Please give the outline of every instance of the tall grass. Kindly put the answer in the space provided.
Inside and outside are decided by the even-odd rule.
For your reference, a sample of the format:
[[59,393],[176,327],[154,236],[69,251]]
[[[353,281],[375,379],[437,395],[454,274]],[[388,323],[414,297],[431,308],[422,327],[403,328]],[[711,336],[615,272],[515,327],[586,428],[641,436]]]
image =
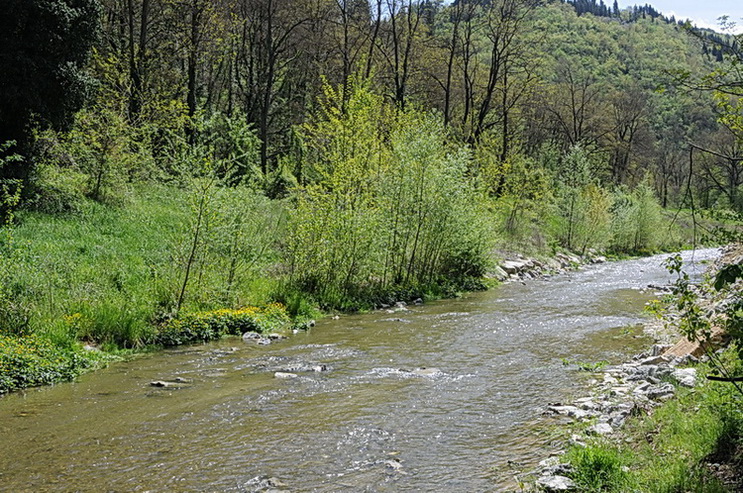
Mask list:
[[[85,199],[78,214],[51,215],[35,212],[22,212],[14,232],[15,243],[5,277],[16,301],[27,311],[32,332],[51,334],[60,344],[65,337],[122,347],[135,347],[152,340],[153,323],[167,314],[172,307],[179,280],[178,247],[188,235],[189,215],[187,193],[180,187],[148,185],[139,188],[127,204],[115,208]],[[239,238],[240,250],[234,256],[241,264],[232,266],[234,277],[229,288],[230,264],[222,256],[223,243],[215,242],[207,252],[208,256],[199,267],[192,289],[193,294],[184,307],[190,311],[267,302],[274,289],[269,277],[259,273],[265,268],[274,244],[259,225],[268,207],[266,202],[241,189],[226,189],[221,192],[230,212],[219,208],[219,214],[234,215],[236,206],[245,218]]]

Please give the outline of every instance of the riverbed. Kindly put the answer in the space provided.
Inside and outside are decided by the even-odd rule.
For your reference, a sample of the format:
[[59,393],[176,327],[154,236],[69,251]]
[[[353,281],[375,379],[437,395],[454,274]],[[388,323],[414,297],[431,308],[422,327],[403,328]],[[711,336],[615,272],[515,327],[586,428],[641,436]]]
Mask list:
[[[545,279],[511,283],[458,299],[321,321],[310,331],[264,347],[235,338],[154,353],[83,376],[75,382],[10,394],[0,399],[0,491],[263,491],[270,489],[298,492],[372,491],[376,492],[495,491],[517,487],[513,476],[550,450],[550,418],[541,416],[548,403],[566,401],[585,392],[591,375],[565,362],[621,362],[650,344],[638,328],[646,302],[660,295],[647,286],[667,283],[671,279],[661,264],[668,255],[600,264]],[[715,249],[684,253],[699,273]],[[162,389],[149,385],[154,381],[174,382]]]

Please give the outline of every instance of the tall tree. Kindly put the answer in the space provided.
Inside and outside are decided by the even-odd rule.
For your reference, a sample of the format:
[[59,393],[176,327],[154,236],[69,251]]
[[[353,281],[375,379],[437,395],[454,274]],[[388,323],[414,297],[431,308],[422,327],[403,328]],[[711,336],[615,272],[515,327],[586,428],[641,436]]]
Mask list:
[[[11,151],[27,152],[31,141],[31,127],[36,124],[60,129],[69,123],[71,115],[81,107],[87,96],[90,80],[85,71],[88,56],[98,33],[101,9],[97,0],[60,0],[53,2],[41,0],[7,0],[3,7],[3,14],[0,18],[0,142],[14,140],[18,146]],[[0,176],[25,178],[30,170],[29,161],[0,168]]]

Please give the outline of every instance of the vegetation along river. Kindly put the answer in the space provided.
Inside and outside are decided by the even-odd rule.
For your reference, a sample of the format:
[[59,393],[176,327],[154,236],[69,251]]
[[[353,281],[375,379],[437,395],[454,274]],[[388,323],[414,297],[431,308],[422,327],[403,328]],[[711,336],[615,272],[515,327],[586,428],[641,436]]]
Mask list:
[[[513,484],[511,461],[528,463],[546,453],[546,424],[541,414],[548,402],[564,400],[583,391],[591,375],[564,365],[563,360],[620,362],[649,342],[634,335],[645,303],[656,295],[648,286],[668,281],[661,256],[598,265],[548,279],[509,284],[490,290],[394,313],[378,312],[323,321],[309,332],[263,347],[236,338],[152,354],[81,377],[79,381],[0,397],[0,491],[260,491],[272,484],[285,491],[495,491]],[[150,381],[183,379],[174,387],[155,388]],[[714,249],[684,254],[697,260],[713,257]],[[297,378],[276,378],[276,371],[294,373]]]

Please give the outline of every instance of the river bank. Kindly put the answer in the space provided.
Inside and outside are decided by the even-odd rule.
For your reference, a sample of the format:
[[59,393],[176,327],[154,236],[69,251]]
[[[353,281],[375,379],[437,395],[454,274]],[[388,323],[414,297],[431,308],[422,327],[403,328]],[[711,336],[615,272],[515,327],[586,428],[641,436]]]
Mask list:
[[[9,451],[0,458],[4,486],[17,490],[65,491],[72,484],[78,489],[259,491],[261,479],[277,478],[290,491],[503,491],[513,480],[507,469],[508,460],[526,461],[543,448],[544,404],[580,393],[588,376],[562,364],[564,359],[617,363],[642,350],[645,340],[626,336],[626,328],[643,320],[638,314],[652,295],[646,285],[665,282],[667,274],[660,266],[660,257],[605,263],[543,279],[513,282],[450,300],[414,305],[389,315],[386,310],[320,319],[314,329],[265,346],[233,337],[151,353],[80,377],[75,384],[44,387],[0,398],[1,446]],[[296,374],[294,378],[277,378],[276,372]],[[178,383],[171,386],[151,386],[157,381]]]
[[[195,312],[160,322],[153,333],[138,347],[122,351],[116,346],[101,347],[92,337],[81,344],[70,343],[58,345],[48,339],[29,334],[0,335],[0,394],[27,388],[72,380],[85,372],[96,370],[112,362],[169,347],[185,344],[202,343],[225,336],[240,336],[257,344],[265,345],[314,326],[315,322],[304,313],[292,319],[283,305],[273,303],[262,307],[246,307],[236,310],[223,309],[206,312]],[[586,264],[605,262],[606,258],[592,251],[584,256],[559,252],[553,257],[539,259],[512,253],[496,264],[486,277],[497,282],[524,281],[563,273]],[[63,330],[67,332],[79,331],[85,317],[79,312],[62,318]],[[377,309],[394,311],[411,304],[424,303],[421,298],[394,301],[378,305]],[[316,312],[317,316],[338,316],[337,312],[323,314]]]
[[[658,320],[645,325],[644,330],[656,342],[651,348],[634,356],[631,361],[601,369],[596,374],[590,395],[576,399],[568,405],[557,403],[547,406],[547,413],[572,418],[573,424],[567,425],[562,443],[534,472],[533,487],[536,491],[668,491],[680,488],[685,491],[739,491],[741,463],[737,454],[741,425],[735,406],[730,384],[711,383],[704,379],[713,370],[719,371],[719,364],[710,365],[710,356],[722,343],[720,337],[690,341],[681,335],[679,327],[684,318],[675,310],[669,310]],[[676,292],[682,287],[700,295],[694,302],[707,319],[715,319],[736,301],[739,289],[719,290],[676,284]],[[730,265],[739,265],[742,258],[739,245],[724,249],[705,274],[707,279],[715,279],[716,274]],[[741,363],[731,351],[715,353],[715,361],[726,361],[732,370]]]

